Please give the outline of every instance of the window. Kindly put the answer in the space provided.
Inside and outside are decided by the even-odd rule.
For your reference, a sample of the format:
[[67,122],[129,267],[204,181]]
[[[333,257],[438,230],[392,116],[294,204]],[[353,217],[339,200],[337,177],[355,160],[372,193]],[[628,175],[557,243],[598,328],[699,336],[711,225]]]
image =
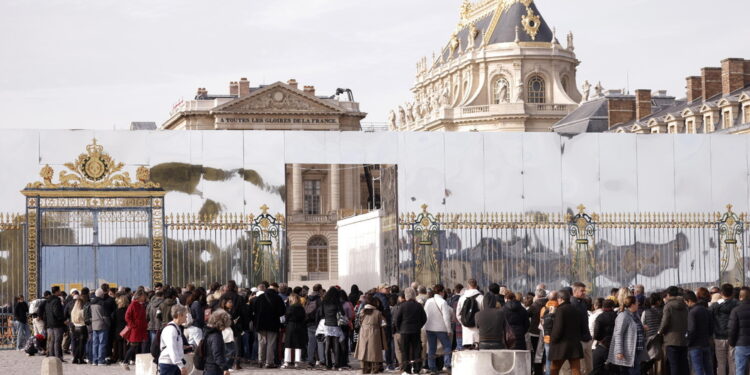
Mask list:
[[528,84],[528,103],[545,103],[545,83],[543,79],[539,76],[535,75],[529,79]]
[[750,105],[747,105],[743,107],[744,119],[743,123],[745,124],[749,124],[750,122]]
[[308,280],[324,280],[328,278],[329,265],[328,260],[328,244],[326,238],[322,236],[317,235],[309,238],[307,245],[307,260]]
[[669,134],[673,134],[677,133],[677,125],[674,123],[670,123],[668,126],[668,132]]
[[493,90],[493,103],[495,104],[506,103],[510,102],[510,96],[509,89],[510,91],[510,86],[507,80],[503,77],[498,79],[495,83]]
[[321,214],[321,199],[320,192],[321,180],[304,180],[304,214]]
[[708,114],[704,116],[704,131],[705,133],[709,133],[714,131],[714,124],[712,120],[712,115]]
[[659,127],[657,126],[651,128],[651,133],[654,134],[659,134],[660,132]]
[[686,123],[686,133],[689,134],[696,134],[695,123],[694,125],[694,120],[688,120]]
[[725,129],[728,128],[732,126],[731,121],[731,112],[728,110],[727,110],[723,112],[723,127],[721,128]]

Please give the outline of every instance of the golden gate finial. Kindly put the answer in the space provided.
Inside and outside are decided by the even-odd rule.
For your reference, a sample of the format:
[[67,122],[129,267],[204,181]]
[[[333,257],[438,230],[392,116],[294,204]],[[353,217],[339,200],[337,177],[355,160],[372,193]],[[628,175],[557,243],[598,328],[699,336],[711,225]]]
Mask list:
[[266,204],[264,204],[259,208],[262,210],[262,214],[264,215],[268,213],[267,212],[269,208]]
[[579,214],[583,214],[585,211],[586,207],[582,204],[580,204],[577,208],[579,212]]

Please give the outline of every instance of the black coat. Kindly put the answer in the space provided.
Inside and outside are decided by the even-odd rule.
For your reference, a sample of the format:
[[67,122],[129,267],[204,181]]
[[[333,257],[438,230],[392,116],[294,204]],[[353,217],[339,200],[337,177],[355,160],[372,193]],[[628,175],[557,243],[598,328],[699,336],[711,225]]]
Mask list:
[[286,313],[286,325],[287,323],[286,332],[284,338],[285,348],[301,349],[306,347],[308,340],[306,320],[306,316],[304,308],[301,304],[296,304],[288,307]]
[[402,303],[397,313],[393,318],[393,324],[401,334],[411,334],[420,333],[422,327],[426,324],[427,318],[423,306],[414,300],[409,300]]
[[44,318],[45,324],[47,328],[65,328],[64,321],[65,321],[64,310],[62,303],[59,297],[53,295],[48,298],[45,304],[45,313]]
[[485,308],[476,313],[475,319],[477,328],[479,333],[479,342],[490,342],[500,344],[500,348],[505,349],[505,326],[507,314],[506,310],[503,308]]
[[515,342],[516,346],[515,348],[521,350],[525,350],[525,335],[529,329],[530,324],[529,319],[529,314],[520,302],[516,300],[510,300],[505,303],[504,309],[506,313],[506,318],[516,338],[517,338]]
[[569,303],[564,303],[555,309],[555,315],[552,330],[550,337],[551,340],[549,352],[549,356],[550,360],[578,359],[583,358],[583,348],[581,343],[583,340],[582,332],[588,331],[588,327],[587,320],[581,315],[581,311]]
[[27,317],[29,309],[29,308],[28,304],[24,301],[25,302],[18,302],[15,304],[13,312],[14,312],[14,320],[17,321],[21,322],[25,324],[27,323]]
[[[575,307],[580,313],[581,317],[584,321],[588,321],[588,311],[590,311],[590,304],[588,300],[584,299],[580,299],[575,297],[571,297],[571,305]],[[581,333],[582,337],[582,341],[592,341],[591,333],[587,325],[584,325],[584,328]]]
[[536,300],[529,308],[528,311],[530,319],[529,333],[537,335],[541,334],[539,327],[540,321],[540,317],[541,309],[545,306],[549,299],[544,298]]
[[750,301],[743,301],[734,309],[733,309],[730,315],[729,326],[729,333],[728,340],[730,345],[734,347],[739,346],[750,346]]
[[127,311],[127,307],[123,307],[125,308],[118,308],[115,313],[114,327],[115,331],[118,335],[119,337],[119,332],[120,332],[124,329],[127,324],[125,317]]
[[325,320],[325,325],[331,327],[338,326],[338,314],[344,314],[343,306],[339,303],[332,304],[330,303],[322,303],[322,305],[318,308],[317,313],[317,317],[316,321]]
[[222,333],[214,328],[209,327],[206,332],[204,348],[205,348],[206,371],[212,370],[216,372],[221,372],[229,370],[228,362],[225,355],[225,348]]
[[687,333],[688,337],[688,347],[707,347],[711,346],[711,339],[713,335],[713,320],[710,311],[708,310],[706,302],[701,301],[689,309],[688,318],[688,329]]
[[196,300],[197,301],[193,301],[190,307],[190,311],[193,321],[192,325],[199,328],[203,329],[205,326],[205,310],[206,306],[202,305],[200,301]]
[[721,303],[717,303],[711,306],[710,309],[712,313],[714,321],[714,337],[717,339],[727,339],[729,333],[728,330],[730,314],[733,309],[737,307],[740,303],[737,299],[732,298]]
[[254,312],[254,324],[257,331],[268,331],[277,332],[281,328],[280,317],[285,314],[285,308],[282,298],[273,290],[269,289],[260,296],[256,297],[253,304]]
[[595,319],[594,328],[593,339],[601,343],[604,347],[609,348],[613,336],[617,314],[615,311],[609,310],[611,311],[604,311]]

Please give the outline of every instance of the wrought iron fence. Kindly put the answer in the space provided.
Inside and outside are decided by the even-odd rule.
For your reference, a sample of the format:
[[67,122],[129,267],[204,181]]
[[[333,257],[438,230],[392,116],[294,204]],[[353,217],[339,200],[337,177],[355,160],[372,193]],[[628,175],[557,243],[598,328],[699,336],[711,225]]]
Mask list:
[[269,207],[263,206],[261,215],[225,214],[210,216],[202,216],[194,214],[172,214],[166,216],[166,281],[174,285],[184,285],[191,283],[197,286],[205,286],[213,282],[223,283],[231,279],[235,280],[240,287],[250,287],[264,280],[282,282],[286,281],[287,259],[286,255],[284,217],[280,214],[273,216],[267,212]]
[[13,314],[5,313],[0,313],[0,350],[11,350],[16,348],[16,337],[15,333],[13,329]]
[[642,284],[649,290],[663,289],[670,285],[693,287],[727,282],[737,285],[746,284],[749,259],[745,247],[747,233],[744,229],[745,214],[734,213],[730,204],[725,213],[608,213],[600,215],[586,212],[583,206],[578,207],[578,213],[489,213],[431,214],[424,205],[421,213],[401,214],[400,225],[398,281],[403,285],[415,280],[427,285],[439,282],[451,286],[474,277],[483,287],[494,281],[518,291],[532,291],[537,284],[543,283],[552,288],[568,285],[575,281],[582,281],[590,287],[593,295],[606,295],[610,288]]
[[24,234],[25,216],[17,214],[0,214],[0,313],[10,313],[12,308],[14,297],[24,293],[25,268],[24,253]]

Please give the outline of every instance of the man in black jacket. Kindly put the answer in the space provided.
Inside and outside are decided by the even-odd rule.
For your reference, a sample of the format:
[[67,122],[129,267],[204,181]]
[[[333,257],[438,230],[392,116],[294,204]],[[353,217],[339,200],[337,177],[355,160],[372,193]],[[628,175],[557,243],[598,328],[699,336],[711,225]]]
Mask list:
[[256,298],[253,304],[255,316],[254,324],[258,335],[258,357],[259,365],[263,366],[265,361],[265,368],[276,368],[274,355],[278,337],[278,333],[281,327],[280,317],[285,314],[285,307],[282,299],[274,289],[268,289],[263,291],[260,285],[258,286],[259,292],[264,292]]
[[416,290],[407,287],[404,291],[405,302],[401,304],[396,315],[393,317],[394,325],[401,336],[402,362],[402,371],[408,373],[414,374],[419,373],[422,361],[421,356],[421,329],[427,323],[427,318],[423,306],[416,301]]
[[47,301],[45,304],[45,313],[44,318],[48,336],[48,347],[47,356],[55,356],[64,362],[62,348],[62,342],[65,324],[64,310],[60,296],[60,286],[52,286],[52,295],[48,297]]
[[[575,307],[580,313],[582,319],[586,322],[588,322],[588,313],[590,310],[590,300],[586,297],[587,288],[585,284],[581,282],[574,282],[572,285],[572,297],[570,301],[571,305]],[[587,374],[593,370],[592,341],[591,333],[586,323],[581,333],[584,356],[581,365],[583,374]]]
[[695,375],[704,375],[713,374],[712,354],[710,348],[710,340],[713,334],[713,320],[704,300],[699,300],[694,292],[690,291],[686,293],[685,299],[689,308],[688,317],[688,328],[687,332],[688,344],[688,351],[692,369]]
[[741,303],[731,312],[729,322],[729,335],[728,340],[730,346],[734,347],[735,351],[735,356],[736,374],[745,374],[747,370],[748,362],[750,355],[750,300],[747,299],[750,295],[750,287],[742,287],[740,294]]
[[[536,375],[542,375],[544,372],[542,356],[537,355],[537,351],[540,339],[540,335],[541,333],[539,328],[540,320],[540,314],[542,309],[548,302],[546,289],[538,288],[535,292],[535,297],[534,301],[528,310],[530,321],[529,332],[531,344],[531,350],[533,374]],[[540,360],[539,363],[535,360],[538,356]]]
[[723,284],[720,289],[721,297],[710,309],[713,316],[714,324],[714,341],[715,353],[717,361],[717,375],[730,375],[735,373],[734,358],[734,349],[728,343],[728,330],[730,314],[733,309],[739,305],[739,301],[733,298],[734,288],[731,284]]

